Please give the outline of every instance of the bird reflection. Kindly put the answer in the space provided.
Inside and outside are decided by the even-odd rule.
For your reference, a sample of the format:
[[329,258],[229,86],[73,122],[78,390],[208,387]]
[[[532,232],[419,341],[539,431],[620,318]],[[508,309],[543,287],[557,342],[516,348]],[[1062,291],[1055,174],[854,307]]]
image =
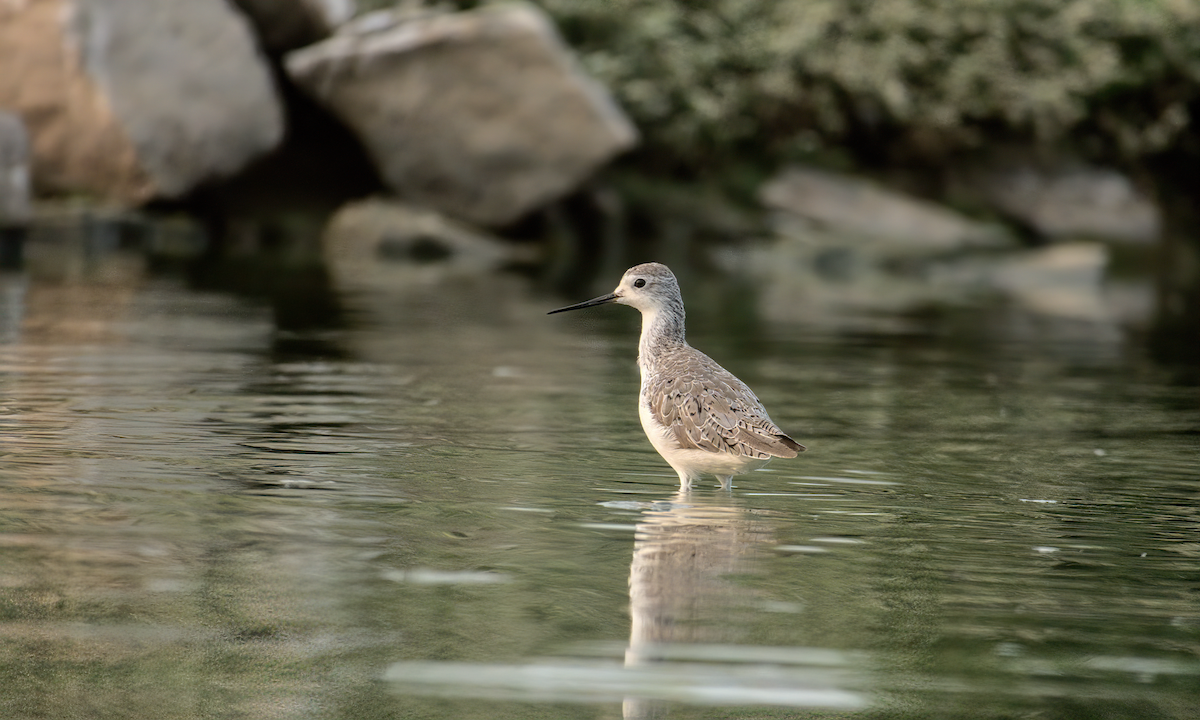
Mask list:
[[[739,615],[750,611],[747,601],[750,592],[729,576],[745,571],[770,540],[771,529],[760,516],[754,516],[733,497],[702,499],[681,490],[668,502],[657,503],[643,515],[643,521],[637,525],[629,584],[632,622],[630,640],[625,656],[625,667],[634,668],[678,657],[678,644],[726,644],[738,641]],[[664,717],[667,709],[661,702],[627,697],[622,707],[625,720]]]

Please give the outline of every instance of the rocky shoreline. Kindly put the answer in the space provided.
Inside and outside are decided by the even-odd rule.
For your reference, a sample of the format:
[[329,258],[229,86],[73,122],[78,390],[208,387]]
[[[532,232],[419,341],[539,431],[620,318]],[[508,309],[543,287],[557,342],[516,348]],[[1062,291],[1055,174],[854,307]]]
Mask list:
[[[312,246],[337,271],[394,284],[411,275],[389,269],[399,264],[435,265],[459,272],[490,271],[513,263],[544,267],[553,278],[585,277],[598,252],[570,246],[608,244],[599,257],[630,253],[630,213],[679,214],[655,223],[695,231],[718,207],[679,211],[656,199],[629,200],[605,168],[639,143],[640,132],[608,90],[586,72],[547,14],[533,4],[499,3],[457,12],[407,2],[394,9],[357,14],[352,0],[236,0],[25,0],[0,6],[0,225],[9,235],[69,206],[135,217],[154,208],[181,209],[198,218],[210,243],[252,252],[279,220],[247,198],[265,190],[287,195],[289,181],[311,185],[334,200],[315,214]],[[1043,284],[1098,294],[1113,247],[1149,248],[1161,245],[1166,220],[1155,198],[1118,169],[1018,150],[954,167],[936,195],[956,207],[905,192],[904,185],[785,162],[760,186],[752,220],[724,234],[731,240],[764,240],[743,251],[736,242],[709,253],[705,264],[742,271],[779,290],[775,308],[820,307],[822,302],[904,310],[985,290],[1024,297]],[[1069,293],[1044,294],[1030,303],[1044,312],[1084,317],[1098,312]],[[320,132],[304,138],[302,108],[349,139],[325,142]],[[1154,288],[1147,284],[1116,315],[1152,314]],[[363,169],[354,183],[329,170],[329,155]],[[283,214],[314,210],[294,198]],[[592,209],[580,216],[571,210],[573,196]],[[275,174],[248,181],[275,162]]]

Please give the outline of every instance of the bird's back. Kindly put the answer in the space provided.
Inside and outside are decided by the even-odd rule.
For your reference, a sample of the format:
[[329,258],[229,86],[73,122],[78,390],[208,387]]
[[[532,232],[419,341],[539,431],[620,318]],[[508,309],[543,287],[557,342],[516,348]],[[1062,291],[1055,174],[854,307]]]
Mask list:
[[657,422],[672,433],[680,448],[766,459],[772,457],[793,458],[805,448],[787,436],[770,418],[761,403],[748,386],[703,353],[685,343],[643,360],[642,402]]

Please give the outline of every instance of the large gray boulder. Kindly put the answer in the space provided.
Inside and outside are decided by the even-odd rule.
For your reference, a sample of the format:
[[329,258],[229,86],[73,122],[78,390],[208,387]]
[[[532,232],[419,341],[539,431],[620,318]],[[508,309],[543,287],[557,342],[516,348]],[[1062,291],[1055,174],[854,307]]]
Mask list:
[[29,173],[29,147],[28,138],[22,121],[16,116],[5,112],[0,112],[0,226],[24,224],[31,216]]
[[42,191],[90,195],[125,204],[135,204],[157,197],[179,197],[199,185],[236,172],[281,141],[284,119],[269,70],[258,50],[246,18],[222,0],[27,0],[0,6],[0,105],[19,113],[27,124],[33,147],[33,184]]
[[324,39],[333,34],[334,30],[354,16],[356,9],[356,0],[233,0],[236,6],[244,12],[254,24],[262,47],[269,53],[280,54]]
[[361,140],[386,182],[404,200],[482,225],[501,226],[574,189],[608,159],[635,144],[637,132],[605,90],[582,72],[547,17],[533,6],[506,3],[455,14],[368,14],[343,27],[335,37],[287,55],[285,68],[297,84],[333,111]]

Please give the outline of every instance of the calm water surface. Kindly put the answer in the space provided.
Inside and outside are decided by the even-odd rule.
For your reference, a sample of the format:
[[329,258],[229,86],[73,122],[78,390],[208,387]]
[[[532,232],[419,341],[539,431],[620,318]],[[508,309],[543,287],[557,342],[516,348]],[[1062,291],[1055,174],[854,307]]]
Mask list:
[[1145,359],[1136,345],[1028,327],[1016,334],[991,329],[1015,324],[995,308],[855,336],[800,326],[758,326],[707,308],[716,280],[684,284],[693,308],[690,339],[753,386],[778,422],[810,451],[737,480],[731,494],[707,481],[687,496],[641,433],[636,414],[636,312],[620,307],[546,318],[545,310],[577,298],[546,297],[521,278],[415,283],[387,294],[345,289],[341,324],[313,329],[265,301],[192,289],[173,278],[46,283],[11,274],[0,280],[0,712],[3,718],[953,718],[1194,718],[1200,707],[1200,416],[1197,390]]

